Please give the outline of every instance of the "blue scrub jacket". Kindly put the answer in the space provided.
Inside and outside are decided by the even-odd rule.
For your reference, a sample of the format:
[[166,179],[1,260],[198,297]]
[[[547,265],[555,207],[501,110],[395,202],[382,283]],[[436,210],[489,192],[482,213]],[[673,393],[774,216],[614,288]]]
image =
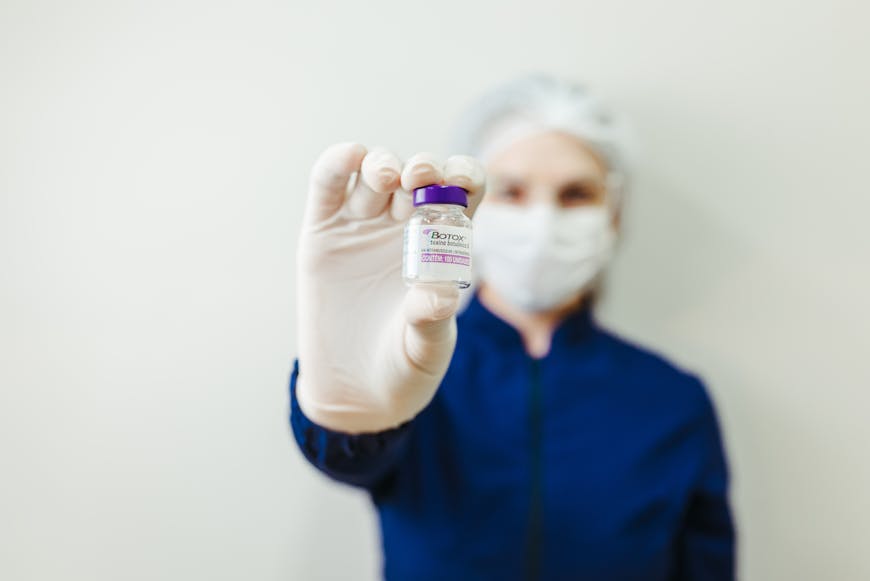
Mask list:
[[432,402],[412,420],[384,432],[350,435],[318,426],[302,414],[295,395],[298,360],[290,382],[291,423],[294,436],[307,460],[331,478],[368,491],[380,517],[384,578],[394,580],[574,580],[591,581],[730,580],[734,578],[734,531],[727,496],[728,472],[714,407],[701,381],[654,354],[598,328],[588,308],[574,313],[556,329],[549,354],[540,360],[527,356],[519,332],[486,309],[475,296],[458,318],[458,341],[449,369]]

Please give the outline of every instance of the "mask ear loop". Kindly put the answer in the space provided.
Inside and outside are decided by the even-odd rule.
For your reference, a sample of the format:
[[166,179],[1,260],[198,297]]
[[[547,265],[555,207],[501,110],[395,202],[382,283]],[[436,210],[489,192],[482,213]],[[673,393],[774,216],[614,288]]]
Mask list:
[[624,186],[626,181],[624,174],[618,171],[612,170],[607,173],[605,180],[606,192],[606,203],[615,214],[620,211],[623,203]]
[[622,227],[622,213],[624,208],[627,180],[625,174],[619,171],[609,171],[605,179],[606,188],[605,203],[611,214],[613,221],[614,230],[617,240],[621,238],[620,234]]

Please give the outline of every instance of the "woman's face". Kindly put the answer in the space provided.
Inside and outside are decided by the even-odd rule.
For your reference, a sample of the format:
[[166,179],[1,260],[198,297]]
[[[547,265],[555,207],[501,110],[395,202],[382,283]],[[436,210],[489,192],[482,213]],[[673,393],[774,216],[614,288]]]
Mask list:
[[606,168],[601,158],[576,137],[563,133],[553,131],[527,137],[512,144],[494,156],[488,165],[489,187],[483,203],[513,204],[522,206],[538,203],[548,203],[563,208],[604,204],[606,192]]

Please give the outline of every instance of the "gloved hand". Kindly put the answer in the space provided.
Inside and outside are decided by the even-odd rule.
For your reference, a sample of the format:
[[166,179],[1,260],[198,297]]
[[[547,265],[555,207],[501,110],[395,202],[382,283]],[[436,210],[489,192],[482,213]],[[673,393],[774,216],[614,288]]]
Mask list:
[[485,175],[480,163],[468,156],[452,156],[442,165],[430,154],[416,154],[403,165],[395,155],[380,148],[368,152],[361,144],[341,143],[326,149],[313,166],[297,257],[297,305],[299,372],[296,385],[297,400],[304,414],[320,426],[348,433],[376,432],[392,428],[414,417],[430,402],[446,372],[456,343],[455,314],[459,305],[458,289],[453,285],[405,285],[402,276],[403,228],[413,209],[410,192],[415,188],[435,183],[457,185],[469,191],[467,214],[471,217],[483,194]]

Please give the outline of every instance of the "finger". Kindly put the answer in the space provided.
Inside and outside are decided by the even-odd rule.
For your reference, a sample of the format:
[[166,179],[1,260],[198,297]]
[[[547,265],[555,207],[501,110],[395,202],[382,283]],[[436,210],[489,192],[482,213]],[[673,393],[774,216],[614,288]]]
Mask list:
[[459,291],[453,284],[446,285],[424,284],[412,286],[406,294],[404,302],[404,312],[408,325],[405,335],[405,347],[407,356],[415,366],[429,373],[440,373],[449,361],[456,338],[456,326],[454,316],[459,306]]
[[472,217],[484,194],[486,177],[482,164],[474,158],[466,155],[456,155],[448,158],[445,164],[443,172],[443,179],[445,184],[460,186],[468,192],[468,205],[465,212],[468,217]]
[[305,220],[309,223],[316,223],[331,217],[340,209],[345,200],[348,186],[351,176],[360,169],[361,162],[366,153],[366,148],[360,144],[348,142],[333,145],[328,148],[318,157],[313,166],[310,176],[308,197],[305,213]]
[[442,165],[441,160],[431,153],[423,152],[415,155],[406,161],[401,176],[401,184],[406,193],[402,195],[394,195],[393,199],[392,214],[395,219],[401,221],[407,219],[413,211],[413,205],[410,192],[417,188],[428,185],[441,183],[443,178]]
[[390,195],[399,187],[402,167],[399,159],[392,153],[383,148],[373,148],[362,160],[360,172],[360,179],[347,201],[349,215],[359,218],[368,218],[379,215],[386,208],[390,201]]
[[405,165],[402,172],[401,181],[402,187],[406,190],[410,192],[417,188],[428,185],[441,183],[443,178],[443,165],[442,161],[431,153],[423,152],[415,155],[406,161]]

